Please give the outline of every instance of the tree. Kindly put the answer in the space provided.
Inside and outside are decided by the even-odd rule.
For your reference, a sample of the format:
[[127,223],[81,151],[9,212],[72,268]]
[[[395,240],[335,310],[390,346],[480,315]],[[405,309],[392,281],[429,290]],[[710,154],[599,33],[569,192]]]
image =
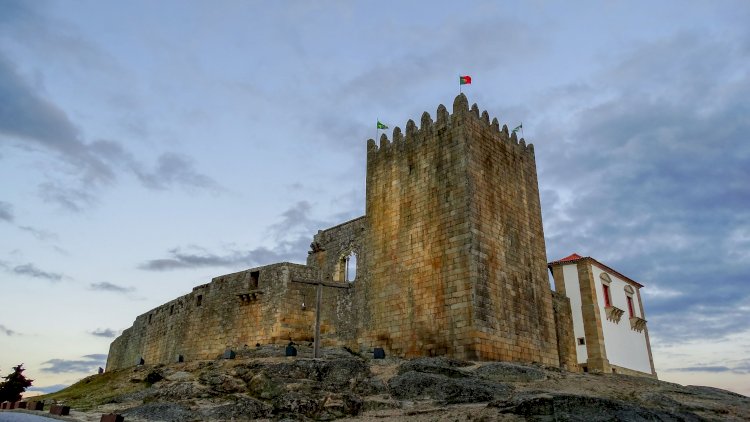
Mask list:
[[14,371],[8,375],[4,377],[5,381],[0,382],[0,402],[9,401],[11,402],[20,401],[22,397],[22,393],[26,390],[26,388],[32,385],[33,380],[28,379],[21,373],[25,370],[22,368],[23,364],[21,364],[13,368]]

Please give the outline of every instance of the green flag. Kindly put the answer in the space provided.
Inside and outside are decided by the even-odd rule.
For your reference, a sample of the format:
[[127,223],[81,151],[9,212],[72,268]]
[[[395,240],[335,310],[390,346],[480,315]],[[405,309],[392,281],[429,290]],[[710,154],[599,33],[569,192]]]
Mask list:
[[514,133],[522,129],[523,127],[521,123],[520,125],[513,129],[512,132],[513,133]]
[[377,123],[377,129],[388,129],[388,126],[382,123],[378,120]]

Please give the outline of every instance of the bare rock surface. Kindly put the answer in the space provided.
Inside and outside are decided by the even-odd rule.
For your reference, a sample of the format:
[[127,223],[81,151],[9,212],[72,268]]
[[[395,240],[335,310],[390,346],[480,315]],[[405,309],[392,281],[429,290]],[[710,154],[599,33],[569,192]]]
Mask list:
[[149,403],[127,409],[121,413],[128,419],[126,420],[137,419],[148,421],[179,422],[188,421],[195,421],[200,419],[198,414],[184,405],[172,403]]
[[637,376],[572,373],[536,365],[502,362],[469,362],[446,358],[396,359],[372,360],[344,350],[325,350],[323,358],[313,360],[303,346],[298,357],[285,357],[281,346],[262,346],[240,354],[241,358],[179,363],[126,369],[89,377],[63,391],[44,397],[46,403],[56,402],[72,406],[75,420],[94,421],[103,413],[115,412],[125,415],[128,422],[164,421],[329,420],[490,421],[702,421],[707,420],[750,421],[750,398],[711,387],[685,386]]

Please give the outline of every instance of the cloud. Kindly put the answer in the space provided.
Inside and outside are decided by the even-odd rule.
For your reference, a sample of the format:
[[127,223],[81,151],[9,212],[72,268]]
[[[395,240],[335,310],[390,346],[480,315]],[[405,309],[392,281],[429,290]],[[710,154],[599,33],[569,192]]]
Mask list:
[[48,272],[44,271],[38,268],[32,263],[27,263],[29,264],[20,265],[13,268],[12,272],[19,275],[23,275],[35,278],[44,279],[55,282],[59,281],[63,278],[63,274]]
[[153,169],[149,170],[118,142],[105,140],[99,140],[90,144],[91,149],[98,156],[110,163],[134,174],[145,187],[155,190],[163,190],[177,186],[189,188],[202,189],[214,192],[220,192],[224,190],[211,178],[198,172],[195,168],[193,161],[190,157],[174,152],[167,152],[159,155]]
[[0,333],[4,334],[8,336],[12,336],[17,334],[16,332],[12,330],[1,324],[0,325]]
[[16,68],[5,56],[0,54],[0,95],[4,100],[4,105],[0,110],[0,134],[10,137],[19,137],[27,139],[49,148],[65,152],[72,157],[85,158],[86,153],[84,145],[80,141],[78,131],[62,110],[50,102],[41,97],[17,72]]
[[[152,169],[140,162],[118,142],[107,140],[99,140],[89,143],[84,142],[78,129],[69,119],[65,111],[46,99],[20,75],[14,65],[0,52],[0,96],[3,100],[3,105],[0,109],[0,136],[20,142],[25,147],[54,154],[62,158],[62,162],[53,168],[58,177],[40,184],[39,189],[40,196],[47,202],[54,203],[70,211],[79,212],[95,204],[100,190],[115,183],[119,171],[124,171],[135,176],[145,188],[161,190],[176,187],[221,192],[222,188],[211,178],[198,172],[190,158],[176,152],[166,152],[159,155]],[[11,207],[3,201],[0,205],[0,219],[12,221]]]
[[0,221],[5,221],[11,223],[13,222],[14,218],[14,216],[12,210],[12,205],[9,203],[2,201],[0,201]]
[[[17,226],[20,230],[25,231],[31,234],[35,237],[40,240],[48,240],[57,238],[56,234],[48,231],[34,228],[30,226],[19,225]],[[12,204],[0,200],[0,221],[4,221],[9,223],[13,223],[15,219]]]
[[106,364],[107,354],[91,354],[82,356],[83,359],[79,360],[51,359],[42,363],[42,365],[48,365],[48,367],[42,367],[40,371],[45,372],[58,374],[63,373],[86,373],[95,372],[100,367],[104,367]]
[[126,287],[107,282],[100,282],[98,283],[92,283],[89,285],[89,289],[93,290],[120,293],[128,293],[136,290],[132,287]]
[[188,157],[180,154],[172,153],[165,153],[160,156],[154,170],[149,173],[138,171],[138,176],[145,186],[154,189],[165,189],[174,185],[201,189],[205,189],[216,192],[222,190],[214,180],[207,176],[199,173],[195,169],[192,160]]
[[733,371],[731,369],[725,366],[698,366],[694,367],[675,368],[669,371],[695,372],[709,372],[714,373],[729,372]]
[[46,230],[40,229],[35,228],[30,226],[18,226],[19,229],[29,233],[39,240],[43,241],[50,240],[54,240],[58,239],[57,234]]
[[750,359],[741,359],[743,360],[731,361],[726,362],[726,365],[698,365],[686,367],[674,368],[665,369],[670,372],[696,372],[721,373],[750,374]]
[[[683,33],[635,46],[617,62],[595,75],[587,86],[566,90],[565,108],[553,109],[562,102],[552,102],[541,113],[564,116],[559,122],[550,117],[539,126],[550,128],[537,135],[537,159],[549,260],[576,252],[592,256],[643,283],[647,318],[653,337],[665,342],[683,342],[693,339],[718,339],[743,329],[743,322],[750,320],[750,309],[745,305],[750,298],[750,261],[742,258],[750,255],[750,183],[750,144],[746,141],[750,128],[750,66],[737,41],[712,34]],[[714,56],[709,66],[706,55]]]
[[89,333],[92,335],[98,337],[109,338],[113,338],[117,336],[117,331],[107,328],[103,329],[99,328]]
[[274,240],[276,246],[269,248],[264,246],[248,250],[228,249],[219,254],[210,252],[203,248],[196,246],[191,246],[187,248],[174,248],[168,251],[169,257],[150,260],[141,264],[137,267],[144,270],[161,271],[207,267],[218,267],[255,266],[287,261],[298,262],[305,257],[314,233],[319,229],[331,226],[332,224],[310,218],[312,207],[308,201],[299,201],[281,214],[281,220],[268,228],[269,237]]
[[44,394],[48,394],[57,392],[69,386],[68,384],[54,384],[54,385],[38,387],[36,386],[32,386],[27,389],[27,391],[39,392]]

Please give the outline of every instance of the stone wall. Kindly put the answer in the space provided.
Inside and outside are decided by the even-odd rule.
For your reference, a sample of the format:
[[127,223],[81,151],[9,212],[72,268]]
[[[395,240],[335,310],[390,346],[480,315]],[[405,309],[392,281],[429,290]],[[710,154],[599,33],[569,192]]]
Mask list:
[[533,361],[559,365],[551,295],[546,276],[546,259],[533,148],[520,143],[485,112],[480,116],[476,105],[469,109],[465,96],[459,95],[454,103],[452,116],[441,104],[434,121],[424,112],[419,129],[412,120],[407,123],[405,136],[395,127],[392,142],[383,134],[378,148],[372,140],[368,143],[366,212],[368,225],[367,236],[369,283],[374,292],[368,303],[372,323],[363,327],[362,339],[369,344],[377,344],[400,356],[443,354],[470,359]]
[[465,97],[459,97],[454,105],[454,119],[459,114],[460,129],[467,146],[467,168],[469,192],[471,248],[474,310],[472,317],[481,358],[495,360],[515,360],[558,365],[557,342],[547,270],[547,264],[533,146],[518,141],[514,133],[509,136],[507,127],[500,128],[496,119],[491,123],[487,112],[480,113],[475,103],[469,111]]
[[314,289],[307,285],[290,282],[294,279],[318,279],[316,268],[290,263],[280,263],[216,277],[210,283],[195,287],[192,292],[164,304],[137,317],[132,327],[128,328],[111,344],[107,364],[107,370],[135,365],[142,358],[149,363],[174,362],[179,354],[187,360],[198,359],[212,359],[218,356],[228,347],[237,350],[248,345],[287,342],[291,339],[300,341],[311,340],[314,317],[313,308],[301,309],[302,300],[305,296],[314,298]]
[[[179,354],[188,359],[213,359],[225,349],[290,341],[312,341],[314,334],[316,283],[322,283],[321,338],[323,346],[345,346],[364,352],[378,346],[399,357],[445,355],[468,359],[538,362],[550,365],[560,365],[551,292],[547,283],[545,250],[533,147],[511,135],[485,112],[481,114],[475,104],[470,110],[465,96],[459,95],[454,102],[452,116],[442,104],[437,110],[436,122],[425,112],[419,127],[410,119],[403,135],[397,126],[390,141],[384,134],[378,147],[372,139],[367,144],[366,215],[316,233],[305,265],[281,263],[221,276],[185,295],[137,317],[135,323],[111,344],[107,369],[131,366],[141,357],[148,362],[171,362]],[[351,252],[357,257],[356,279],[347,281],[342,268]]]
[[557,339],[557,347],[560,363],[560,367],[570,371],[578,372],[580,369],[577,362],[576,350],[575,346],[576,342],[573,325],[570,299],[564,293],[552,292],[553,306]]

